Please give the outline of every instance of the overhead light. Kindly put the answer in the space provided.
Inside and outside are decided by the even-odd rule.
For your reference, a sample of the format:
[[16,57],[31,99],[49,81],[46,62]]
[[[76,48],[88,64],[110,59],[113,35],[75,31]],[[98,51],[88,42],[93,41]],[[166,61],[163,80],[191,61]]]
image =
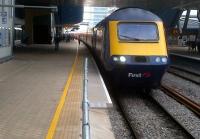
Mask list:
[[22,30],[22,28],[16,27],[13,29],[18,30]]

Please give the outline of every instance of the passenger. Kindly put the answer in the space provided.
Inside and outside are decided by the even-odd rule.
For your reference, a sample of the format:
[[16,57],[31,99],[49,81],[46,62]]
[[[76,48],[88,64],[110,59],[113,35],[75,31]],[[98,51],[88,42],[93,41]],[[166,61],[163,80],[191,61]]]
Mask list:
[[59,45],[60,39],[59,35],[56,35],[54,39],[55,45],[55,51],[58,51],[59,49]]
[[66,37],[66,42],[70,42],[70,36],[67,32]]
[[25,30],[25,26],[23,24],[22,29],[22,34],[21,39],[21,43],[28,44],[29,38],[28,34],[27,33]]
[[79,34],[77,40],[78,38],[78,43],[80,47],[80,36]]
[[196,41],[198,52],[199,54],[200,52],[200,30],[199,28]]

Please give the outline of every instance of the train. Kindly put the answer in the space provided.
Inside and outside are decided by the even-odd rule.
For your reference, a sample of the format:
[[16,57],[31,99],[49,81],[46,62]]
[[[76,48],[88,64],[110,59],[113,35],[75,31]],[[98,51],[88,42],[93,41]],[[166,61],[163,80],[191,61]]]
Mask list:
[[80,40],[87,44],[100,62],[103,68],[106,71],[112,74],[112,77],[116,79],[120,84],[125,84],[132,87],[150,89],[159,87],[161,83],[161,80],[169,64],[169,60],[166,43],[165,32],[163,22],[158,16],[151,12],[144,9],[131,7],[123,8],[117,10],[108,16],[100,22],[93,28],[91,32],[89,31],[85,34],[80,35]]

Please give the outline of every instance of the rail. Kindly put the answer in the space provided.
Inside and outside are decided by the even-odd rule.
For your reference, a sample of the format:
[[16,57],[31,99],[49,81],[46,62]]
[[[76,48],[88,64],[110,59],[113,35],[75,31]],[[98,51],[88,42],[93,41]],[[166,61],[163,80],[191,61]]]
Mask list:
[[[180,77],[196,84],[200,84],[200,74],[194,71],[192,71],[185,69],[184,68],[172,65],[171,65],[169,69],[168,68],[168,72],[175,75],[176,76]],[[186,74],[183,74],[184,73]]]
[[83,89],[83,95],[82,110],[83,115],[82,124],[82,139],[90,139],[90,130],[89,115],[89,108],[88,93],[88,75],[87,77],[88,69],[88,58],[85,59],[84,68],[84,74]]
[[193,101],[181,94],[179,92],[172,88],[164,85],[161,86],[161,90],[162,90],[168,95],[172,97],[177,100],[177,101],[181,103],[187,107],[199,116],[200,116],[200,105],[197,103]]

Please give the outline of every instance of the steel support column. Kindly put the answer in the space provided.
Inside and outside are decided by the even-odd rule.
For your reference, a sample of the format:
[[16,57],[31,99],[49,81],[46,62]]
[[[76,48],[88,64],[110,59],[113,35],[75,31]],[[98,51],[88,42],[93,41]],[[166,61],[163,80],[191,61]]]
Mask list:
[[186,17],[185,18],[183,27],[182,32],[184,33],[186,31],[189,19],[190,14],[190,10],[187,10]]

